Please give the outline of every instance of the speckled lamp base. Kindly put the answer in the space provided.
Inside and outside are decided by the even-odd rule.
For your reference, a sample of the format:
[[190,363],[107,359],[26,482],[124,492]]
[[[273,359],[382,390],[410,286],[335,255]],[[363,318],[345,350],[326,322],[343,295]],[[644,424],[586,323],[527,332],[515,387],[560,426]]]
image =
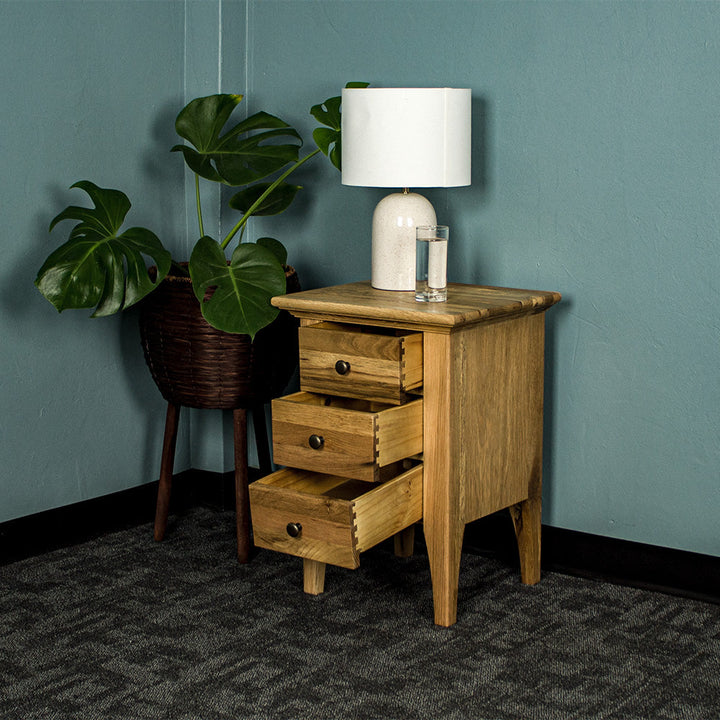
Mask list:
[[432,205],[425,197],[416,193],[407,192],[390,194],[379,202],[374,212],[372,226],[372,266],[371,285],[376,289],[400,291],[415,291],[415,261],[416,227],[423,225],[436,225],[436,215]]

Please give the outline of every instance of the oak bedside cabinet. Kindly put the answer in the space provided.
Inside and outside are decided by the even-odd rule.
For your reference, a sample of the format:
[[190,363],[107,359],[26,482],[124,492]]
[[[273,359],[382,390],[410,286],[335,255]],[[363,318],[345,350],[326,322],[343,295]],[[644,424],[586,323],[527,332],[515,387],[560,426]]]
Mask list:
[[396,554],[411,554],[414,524],[422,520],[431,574],[436,625],[449,626],[456,621],[460,557],[465,524],[507,507],[514,522],[519,552],[522,583],[533,584],[540,579],[540,542],[544,353],[544,312],[561,299],[559,293],[454,284],[449,284],[447,303],[418,303],[413,293],[374,290],[367,281],[278,296],[271,302],[299,318],[300,392],[272,401],[274,462],[286,467],[252,484],[249,489],[255,545],[303,557],[305,592],[322,593],[326,563],[356,569],[361,552],[394,535]]

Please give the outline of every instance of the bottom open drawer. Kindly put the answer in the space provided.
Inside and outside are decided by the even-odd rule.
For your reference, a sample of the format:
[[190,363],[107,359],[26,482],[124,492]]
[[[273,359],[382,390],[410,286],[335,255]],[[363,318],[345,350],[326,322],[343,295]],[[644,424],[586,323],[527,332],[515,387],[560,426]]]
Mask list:
[[255,546],[352,569],[359,567],[359,554],[422,519],[422,465],[418,464],[389,481],[379,484],[294,469],[282,469],[251,484],[249,490]]

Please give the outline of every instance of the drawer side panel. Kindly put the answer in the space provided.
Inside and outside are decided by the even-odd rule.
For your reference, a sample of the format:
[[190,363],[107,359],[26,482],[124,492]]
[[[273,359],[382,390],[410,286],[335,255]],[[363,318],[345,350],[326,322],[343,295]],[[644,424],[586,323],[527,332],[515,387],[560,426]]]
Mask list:
[[403,337],[401,359],[402,387],[406,390],[411,390],[419,388],[423,383],[423,338],[422,334],[418,333]]
[[388,409],[378,414],[376,423],[377,431],[376,457],[377,465],[383,467],[393,462],[413,456],[422,452],[423,444],[423,400],[416,400],[403,405]]
[[423,467],[419,465],[411,470],[357,498],[354,503],[356,552],[362,552],[422,519],[423,475]]

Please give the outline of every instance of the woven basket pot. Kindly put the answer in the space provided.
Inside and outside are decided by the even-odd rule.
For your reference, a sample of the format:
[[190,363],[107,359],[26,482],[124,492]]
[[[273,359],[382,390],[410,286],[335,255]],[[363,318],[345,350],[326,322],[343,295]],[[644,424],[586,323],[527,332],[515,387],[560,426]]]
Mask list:
[[[249,336],[223,332],[209,325],[202,315],[189,278],[168,275],[156,289],[141,302],[139,308],[140,335],[146,361],[152,376],[163,397],[169,402],[189,407],[211,409],[251,408],[281,394],[295,370],[298,361],[297,320],[284,310],[269,326],[259,331],[251,343]],[[287,293],[299,291],[300,287],[296,271],[290,266],[286,273]]]

